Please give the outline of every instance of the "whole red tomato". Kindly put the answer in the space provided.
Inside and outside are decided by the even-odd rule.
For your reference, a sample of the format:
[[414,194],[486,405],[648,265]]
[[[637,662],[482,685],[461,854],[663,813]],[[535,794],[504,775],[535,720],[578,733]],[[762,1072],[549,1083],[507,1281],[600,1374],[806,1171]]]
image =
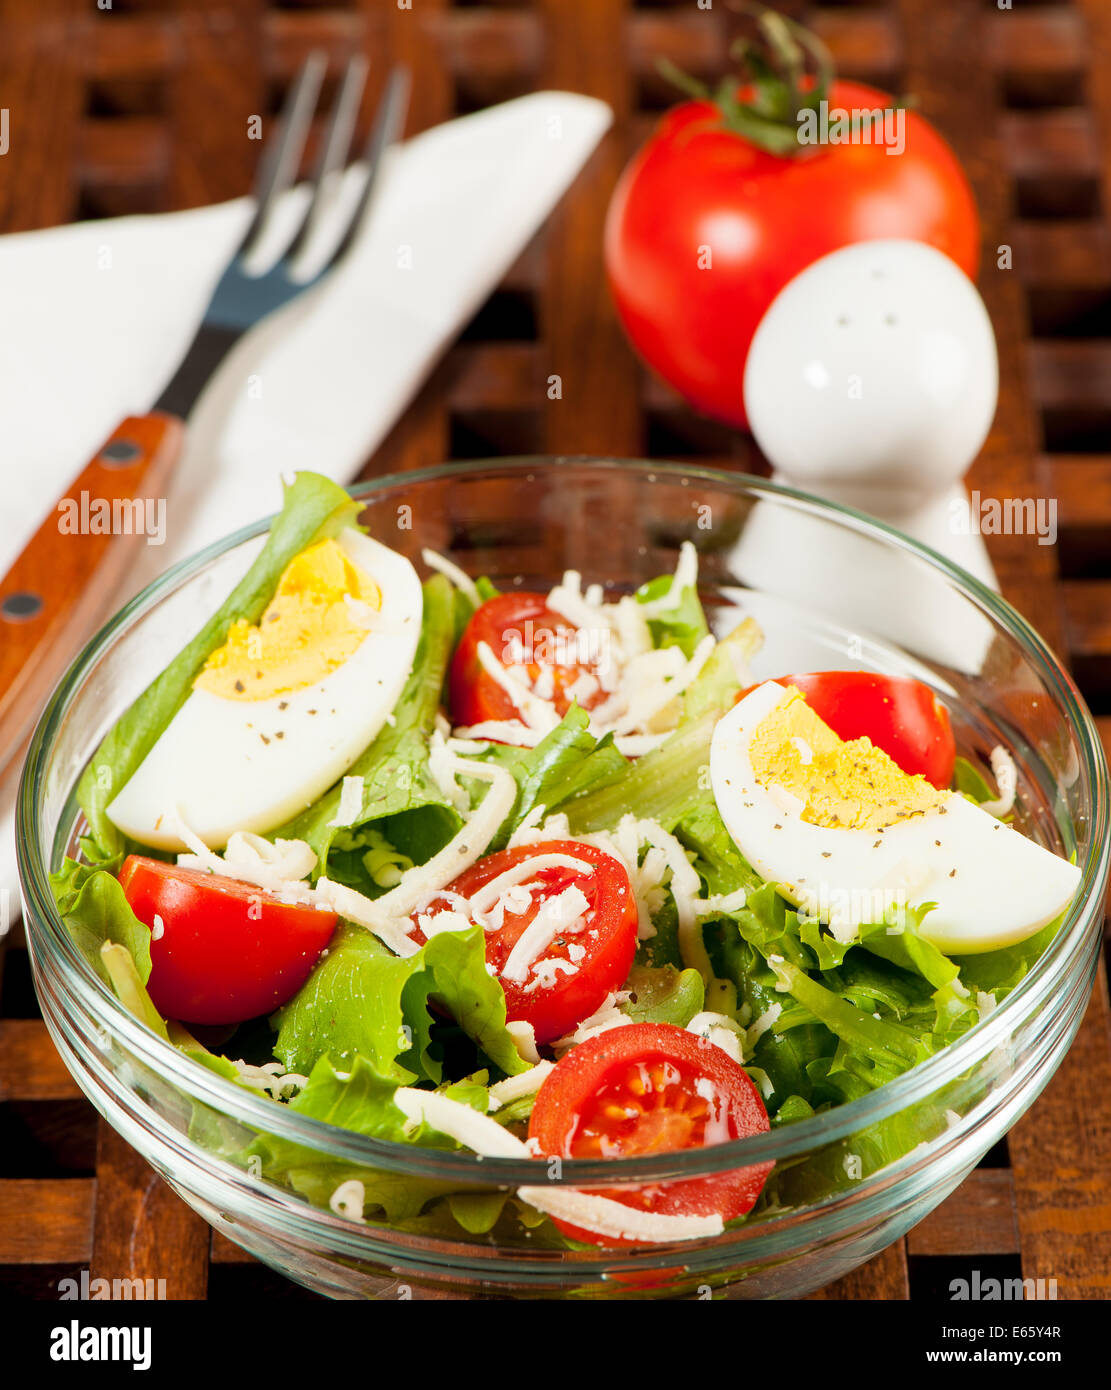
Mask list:
[[[951,148],[922,116],[903,111],[905,145],[901,153],[889,153],[883,142],[810,145],[788,155],[772,154],[725,127],[720,109],[711,101],[689,101],[668,112],[619,180],[609,208],[605,232],[605,261],[618,313],[633,344],[643,359],[700,411],[736,426],[746,426],[742,389],[745,361],[756,327],[780,289],[815,260],[846,245],[876,238],[907,238],[935,245],[974,279],[979,263],[979,220],[971,188]],[[889,95],[854,82],[836,80],[828,92],[829,111],[894,107]]]

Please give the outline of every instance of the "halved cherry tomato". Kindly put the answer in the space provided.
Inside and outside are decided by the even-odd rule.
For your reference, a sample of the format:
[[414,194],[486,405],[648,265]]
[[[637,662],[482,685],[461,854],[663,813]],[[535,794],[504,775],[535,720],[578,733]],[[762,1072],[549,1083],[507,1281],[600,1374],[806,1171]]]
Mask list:
[[607,698],[597,680],[597,660],[578,637],[580,629],[549,608],[543,593],[504,593],[484,602],[473,614],[457,646],[450,673],[450,702],[455,724],[471,725],[490,720],[520,720],[520,714],[511,697],[481,664],[478,645],[485,642],[501,665],[523,668],[535,693],[551,701],[561,718],[573,702],[567,690],[583,677],[588,677],[574,694],[580,707],[589,710]]
[[[190,1023],[217,1024],[236,1023],[264,1015],[288,1001],[302,985],[335,932],[337,914],[286,903],[252,884],[133,855],[125,860],[119,878],[133,913],[152,930],[151,949],[152,968],[147,987],[153,1003],[164,1016]],[[161,934],[154,933],[156,916],[161,922]]]
[[[566,855],[594,866],[589,872],[567,867],[542,867],[522,881],[532,885],[529,904],[521,911],[504,910],[501,927],[486,933],[486,961],[496,971],[505,992],[508,1021],[524,1020],[533,1026],[537,1042],[543,1044],[563,1035],[602,1006],[608,994],[621,988],[632,965],[636,947],[638,918],[635,897],[624,866],[600,849],[577,841],[551,841],[498,852],[476,863],[451,884],[448,891],[468,898],[508,869],[540,855]],[[523,981],[501,977],[514,946],[546,902],[573,886],[579,888],[589,904],[582,917],[582,927],[561,931],[533,962],[563,962],[538,978],[531,968]],[[414,915],[413,938],[422,943],[426,936],[419,923],[420,916],[459,910],[456,901],[440,896]]]
[[920,774],[939,789],[949,789],[953,779],[956,751],[948,711],[927,685],[915,679],[855,670],[811,673],[774,678],[779,685],[798,687],[816,714],[840,737],[846,741],[866,736],[891,757],[900,768],[909,775]]
[[[668,1024],[638,1023],[607,1030],[569,1051],[546,1079],[535,1099],[528,1130],[542,1155],[569,1158],[628,1157],[696,1149],[767,1131],[770,1122],[758,1091],[743,1068],[720,1047],[684,1029]],[[726,1222],[752,1210],[773,1165],[768,1163],[651,1187],[598,1189],[598,1194],[642,1210],[671,1215],[705,1215],[718,1212]],[[597,1244],[629,1245],[638,1242],[601,1237],[557,1220],[557,1225],[573,1238]]]

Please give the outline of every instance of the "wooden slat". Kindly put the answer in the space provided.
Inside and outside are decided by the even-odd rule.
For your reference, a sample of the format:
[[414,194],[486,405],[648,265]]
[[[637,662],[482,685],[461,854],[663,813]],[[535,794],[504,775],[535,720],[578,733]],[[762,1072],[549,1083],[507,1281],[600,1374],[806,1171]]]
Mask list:
[[[433,33],[443,16],[444,0],[427,0],[412,11],[392,10],[380,40],[393,61],[405,63],[412,71],[413,83],[407,130],[414,133],[431,127],[448,118],[452,110],[455,96],[454,83],[433,41]],[[436,373],[405,412],[364,469],[363,477],[431,466],[442,463],[449,453],[449,422],[442,391],[445,372]],[[381,13],[373,0],[361,0],[361,12],[373,16]],[[381,57],[367,52],[373,62],[380,63]]]
[[242,0],[231,10],[223,0],[195,0],[177,16],[177,60],[169,87],[170,119],[177,132],[166,190],[167,207],[182,208],[219,202],[249,191],[263,141],[272,133],[272,121],[264,119],[261,140],[248,139],[248,120],[266,111],[264,82],[260,58],[263,0]]
[[1043,456],[1039,461],[1039,492],[1057,501],[1058,525],[1062,528],[1086,527],[1111,531],[1111,455],[1065,455]]
[[1014,249],[1014,269],[1027,287],[1038,290],[1086,290],[1101,297],[1111,290],[1111,232],[1103,221],[1091,219],[1048,220],[1018,221],[1013,226],[1010,239]]
[[42,1021],[37,1019],[0,1019],[0,1102],[14,1099],[32,1101],[72,1100],[83,1094],[62,1061]]
[[895,1242],[871,1260],[835,1282],[811,1294],[809,1298],[817,1300],[842,1300],[847,1301],[909,1299],[909,1281],[905,1239]]
[[1068,647],[1076,657],[1111,657],[1111,579],[1103,580],[1079,580],[1067,582],[1062,586]]
[[445,375],[445,384],[451,408],[456,411],[513,410],[528,402],[538,405],[544,394],[545,368],[541,346],[534,343],[466,343],[455,348],[450,354]]
[[1077,181],[1098,180],[1101,169],[1099,139],[1091,113],[1083,107],[1029,111],[1003,111],[999,118],[999,130],[1009,172],[1015,180],[1027,182],[1073,180]]
[[912,1256],[946,1256],[1016,1254],[1020,1248],[1015,1218],[1013,1180],[1007,1169],[979,1169],[974,1171],[951,1196],[907,1234],[908,1253]]
[[59,224],[71,218],[77,200],[71,155],[83,94],[78,55],[68,42],[67,26],[78,11],[78,0],[41,0],[31,15],[21,0],[0,0],[0,106],[8,110],[8,148],[0,168],[0,232],[20,231]]
[[211,1261],[216,1264],[253,1264],[258,1263],[251,1254],[230,1240],[219,1231],[213,1230],[211,1234]]
[[[1069,81],[1082,78],[1090,55],[1085,23],[1075,9],[1068,5],[1044,5],[993,12],[969,5],[964,7],[962,19],[977,8],[984,15],[983,24],[984,51],[965,52],[965,57],[974,59],[979,70],[978,87],[985,87],[982,63],[985,57],[1000,75],[1013,78],[1050,77]],[[961,6],[949,6],[949,16],[961,14]]]
[[96,1175],[96,1199],[90,1267],[91,1278],[165,1280],[168,1298],[187,1300],[203,1299],[206,1295],[210,1227],[182,1201],[108,1123],[102,1120],[99,1128]]
[[[559,375],[563,398],[544,401],[544,445],[550,453],[638,454],[642,445],[636,395],[636,365],[617,323],[599,254],[606,204],[625,160],[619,128],[608,133],[551,219],[548,240],[549,260],[540,297],[545,376]],[[632,91],[627,73],[611,59],[628,22],[626,0],[545,0],[542,8],[547,28],[547,64],[543,79],[548,86],[582,91],[607,101],[614,110],[618,125],[628,117]],[[582,44],[582,33],[590,30],[592,43]]]
[[145,187],[164,182],[170,158],[170,129],[162,117],[133,116],[124,118],[86,119],[82,124],[77,141],[75,167],[81,184]]
[[1032,342],[1028,348],[1031,379],[1037,402],[1042,409],[1060,412],[1111,413],[1111,341],[1096,340],[1049,340]]
[[44,1181],[32,1179],[0,1180],[0,1264],[34,1265],[39,1264],[87,1264],[92,1248],[94,1181],[88,1178]]

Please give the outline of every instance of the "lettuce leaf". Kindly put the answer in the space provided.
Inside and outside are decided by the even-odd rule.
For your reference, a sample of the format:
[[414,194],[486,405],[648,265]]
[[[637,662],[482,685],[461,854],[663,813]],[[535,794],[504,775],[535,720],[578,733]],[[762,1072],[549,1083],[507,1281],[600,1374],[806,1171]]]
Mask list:
[[61,869],[49,876],[59,914],[77,947],[93,969],[135,1017],[161,1036],[167,1037],[166,1026],[145,988],[151,972],[150,930],[135,916],[117,879],[108,871],[66,859]]
[[620,1008],[637,1022],[666,1023],[685,1028],[704,1007],[705,989],[701,976],[695,969],[680,970],[671,965],[660,968],[640,965],[634,965],[624,987],[633,996]]
[[[678,646],[689,660],[700,642],[710,632],[697,589],[687,584],[681,590],[678,601],[674,606],[647,621],[656,649]],[[641,604],[664,598],[672,589],[673,575],[663,575],[645,583],[636,590],[635,597]]]
[[106,807],[130,779],[187,698],[209,655],[224,643],[231,624],[240,619],[253,623],[261,617],[287,564],[306,547],[353,524],[361,507],[341,488],[321,475],[302,471],[284,489],[283,508],[274,521],[264,547],[228,598],[195,636],[123,714],[101,742],[82,775],[77,788],[77,801],[90,826],[86,842],[92,859],[101,864],[115,859],[126,849],[126,839],[107,816]]
[[433,1048],[431,1004],[447,1012],[487,1058],[508,1075],[526,1069],[506,1026],[505,993],[485,969],[485,936],[479,925],[462,932],[441,932],[411,957],[397,957],[364,929],[342,925],[327,952],[297,995],[274,1016],[278,1032],[275,1054],[289,1070],[306,1073],[326,1054],[340,1061],[361,1056],[382,1076],[402,1085],[421,1078],[440,1082],[443,1064]]
[[496,744],[479,756],[482,761],[497,762],[512,774],[518,785],[517,799],[490,846],[491,852],[504,847],[513,832],[536,806],[549,814],[561,808],[570,800],[594,788],[613,786],[621,782],[631,764],[617,749],[610,734],[599,739],[589,731],[589,714],[573,704],[559,725],[544,737],[533,749]]
[[1012,990],[1029,972],[1061,928],[1064,920],[1063,914],[1028,939],[1011,946],[977,954],[953,957],[959,968],[961,982],[970,989],[992,994],[999,1000]]
[[[329,1160],[316,1151],[271,1134],[260,1134],[239,1159],[260,1177],[292,1187],[316,1205],[327,1208],[337,1187],[352,1179],[362,1184],[365,1217],[409,1224],[437,1200],[449,1197],[445,1212],[449,1232],[452,1221],[475,1235],[489,1229],[499,1217],[508,1194],[476,1189],[460,1190],[459,1184],[418,1178],[406,1173],[359,1166],[342,1159]],[[327,1054],[316,1063],[303,1090],[288,1103],[291,1111],[379,1140],[416,1146],[457,1149],[458,1144],[423,1124],[412,1130],[394,1102],[397,1081],[382,1074],[363,1056],[341,1066]],[[446,1096],[486,1113],[488,1099],[486,1087],[473,1077],[442,1088]]]
[[[318,1151],[272,1134],[260,1134],[241,1157],[251,1172],[267,1180],[289,1186],[315,1204],[326,1209],[335,1190],[346,1181],[357,1180],[363,1184],[364,1211],[396,1222],[417,1215],[432,1201],[455,1190],[455,1185],[434,1183],[399,1172],[361,1167],[343,1159],[327,1160]],[[424,1128],[407,1134],[405,1117],[392,1100],[398,1084],[393,1077],[384,1077],[365,1057],[357,1056],[341,1068],[326,1054],[314,1065],[305,1088],[289,1102],[289,1110],[379,1140],[410,1144],[425,1144]]]

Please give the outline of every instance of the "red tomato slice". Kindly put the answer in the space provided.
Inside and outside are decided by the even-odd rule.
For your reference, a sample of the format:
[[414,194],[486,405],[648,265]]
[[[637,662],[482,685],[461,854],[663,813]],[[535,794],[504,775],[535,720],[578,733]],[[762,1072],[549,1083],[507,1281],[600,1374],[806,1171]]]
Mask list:
[[[543,868],[521,882],[541,885],[531,892],[529,905],[519,912],[505,910],[501,928],[486,933],[486,960],[497,972],[506,996],[508,1021],[525,1020],[533,1026],[537,1043],[546,1043],[564,1035],[602,1006],[608,994],[622,987],[632,965],[636,947],[638,918],[634,894],[623,865],[600,849],[577,841],[551,841],[498,852],[478,862],[453,882],[448,891],[468,898],[509,868],[541,855],[566,855],[594,866],[589,873],[564,866]],[[572,886],[579,888],[588,902],[582,930],[564,930],[540,953],[535,962],[564,962],[552,968],[550,983],[536,984],[532,970],[523,982],[500,978],[515,945],[545,903]],[[422,912],[413,914],[415,940],[423,943],[426,938],[418,920],[421,915],[459,909],[456,901],[435,897]]]
[[890,756],[901,769],[909,775],[920,774],[939,789],[949,789],[953,780],[956,752],[948,711],[927,685],[912,678],[886,676],[864,671],[834,671],[777,677],[777,684],[797,686],[813,710],[838,736],[847,741],[865,736]]
[[455,724],[472,725],[488,720],[520,720],[520,714],[511,697],[482,666],[477,648],[484,641],[501,664],[525,669],[534,692],[550,700],[561,718],[573,702],[567,690],[584,675],[593,678],[596,688],[578,693],[578,705],[589,710],[607,698],[597,681],[597,661],[578,636],[580,629],[547,607],[546,595],[535,593],[506,593],[487,601],[473,614],[457,646],[450,673],[450,702]]
[[[538,1092],[528,1127],[542,1155],[575,1158],[627,1157],[696,1149],[767,1131],[770,1124],[759,1092],[744,1070],[724,1050],[686,1030],[669,1024],[640,1023],[610,1029],[572,1049],[557,1065]],[[725,1222],[751,1211],[774,1164],[766,1164],[638,1189],[599,1189],[598,1194],[642,1210],[671,1215],[705,1215],[719,1212]],[[636,1244],[628,1240],[617,1241],[556,1221],[573,1238],[596,1244]]]
[[[152,968],[147,988],[153,1002],[163,1016],[191,1023],[216,1024],[236,1023],[264,1015],[288,1001],[302,985],[333,935],[338,916],[310,907],[286,904],[254,885],[133,855],[126,859],[118,877],[134,914],[152,930],[151,950]],[[162,933],[156,938],[153,931],[156,915],[162,922]]]

